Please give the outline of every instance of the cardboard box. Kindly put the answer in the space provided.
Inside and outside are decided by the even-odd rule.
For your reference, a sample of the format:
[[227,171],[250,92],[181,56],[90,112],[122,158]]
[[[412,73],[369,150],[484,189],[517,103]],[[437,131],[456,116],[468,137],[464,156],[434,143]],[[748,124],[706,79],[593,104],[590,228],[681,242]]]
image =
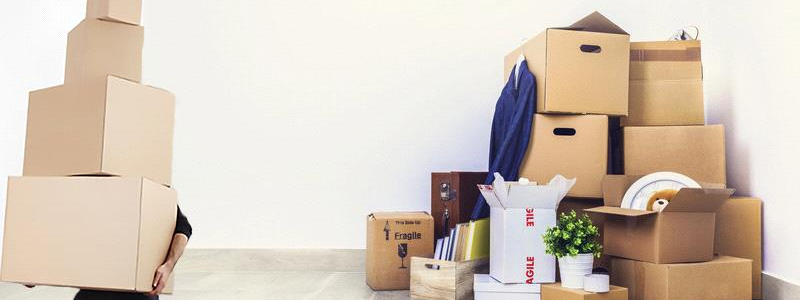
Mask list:
[[473,299],[473,279],[476,274],[486,274],[489,270],[489,262],[488,258],[465,261],[448,261],[417,257],[412,257],[411,261],[410,296],[415,299],[468,300]]
[[141,0],[88,0],[87,7],[86,18],[91,19],[98,19],[125,23],[135,25],[139,25],[141,20],[142,2]]
[[615,196],[624,193],[635,179],[624,175],[608,175],[603,183],[605,189],[616,191],[608,194],[604,201],[605,206],[585,210],[586,211],[605,215],[604,232],[604,254],[625,258],[657,263],[701,262],[713,259],[715,224],[715,212],[729,197],[734,191],[729,189],[697,188],[682,188],[661,213],[640,210],[619,208],[622,199]]
[[717,184],[726,184],[726,159],[724,129],[723,125],[712,125],[708,126],[666,126],[644,127],[623,127],[624,173],[628,175],[644,175],[661,171],[671,171],[683,174],[698,182]]
[[24,176],[110,175],[144,177],[165,185],[171,185],[171,170],[174,111],[174,97],[170,92],[110,76],[102,89],[87,88],[75,85],[64,85],[30,92],[24,166]]
[[715,254],[744,258],[752,260],[752,275],[753,299],[762,299],[762,227],[762,209],[763,203],[759,198],[733,197],[719,208],[716,214]]
[[628,300],[749,300],[751,296],[751,260],[724,256],[714,258],[712,261],[699,263],[659,264],[616,258],[612,260],[614,271],[611,275],[611,284],[628,287]]
[[97,88],[105,85],[107,76],[111,75],[137,82],[141,81],[144,32],[143,27],[93,19],[85,19],[68,34],[65,74],[65,85],[81,85],[91,88]]
[[433,223],[433,218],[426,212],[371,213],[367,218],[366,273],[366,283],[374,290],[407,290],[410,286],[409,268],[412,257],[432,258],[434,250]]
[[475,300],[538,300],[542,299],[542,284],[505,284],[498,281],[489,275],[483,274],[474,274],[474,286]]
[[519,176],[538,182],[547,182],[555,175],[560,174],[568,178],[576,178],[577,182],[567,196],[576,197],[601,198],[602,194],[601,180],[607,173],[608,129],[608,117],[600,115],[553,115],[535,114],[534,122],[530,144],[521,165]]
[[628,289],[623,287],[610,285],[608,293],[597,293],[587,292],[581,289],[573,289],[562,287],[560,283],[550,284],[542,285],[542,300],[628,300]]
[[568,27],[550,28],[530,39],[517,49],[505,56],[505,75],[503,79],[507,79],[520,55],[524,54],[529,68],[536,78],[537,100],[537,113],[587,113],[623,116],[628,114],[629,40],[629,35],[623,30],[599,13],[595,12]]
[[550,283],[555,282],[556,261],[554,256],[546,253],[542,236],[547,228],[556,226],[556,207],[563,196],[556,184],[542,185],[525,185],[513,182],[508,182],[506,187],[489,185],[479,185],[479,189],[490,207],[490,275],[501,283]]
[[631,44],[629,96],[629,113],[627,117],[622,117],[620,123],[624,126],[698,125],[704,125],[703,79],[700,52],[700,41],[696,40],[683,41],[635,42]]
[[143,178],[123,177],[10,177],[8,183],[5,224],[0,280],[8,282],[73,287],[93,289],[144,292],[151,291],[155,272],[165,259],[173,236],[177,212],[176,191]]

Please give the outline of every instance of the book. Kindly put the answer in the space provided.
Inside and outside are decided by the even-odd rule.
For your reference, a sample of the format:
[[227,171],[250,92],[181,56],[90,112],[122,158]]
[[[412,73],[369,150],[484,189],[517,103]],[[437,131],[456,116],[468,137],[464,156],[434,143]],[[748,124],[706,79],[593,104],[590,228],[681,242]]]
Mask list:
[[468,241],[466,260],[471,260],[489,257],[489,224],[490,220],[487,218],[478,220],[470,221]]
[[443,238],[440,238],[436,240],[434,256],[433,258],[440,261],[441,257],[443,242]]

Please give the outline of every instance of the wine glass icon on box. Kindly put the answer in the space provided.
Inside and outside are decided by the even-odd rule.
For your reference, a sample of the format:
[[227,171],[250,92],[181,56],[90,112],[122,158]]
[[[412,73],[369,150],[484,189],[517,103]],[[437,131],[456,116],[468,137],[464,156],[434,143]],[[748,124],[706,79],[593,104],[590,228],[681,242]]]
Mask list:
[[404,266],[404,259],[408,254],[408,244],[406,243],[399,243],[398,246],[398,255],[401,259],[401,267],[398,269],[405,269],[408,267]]

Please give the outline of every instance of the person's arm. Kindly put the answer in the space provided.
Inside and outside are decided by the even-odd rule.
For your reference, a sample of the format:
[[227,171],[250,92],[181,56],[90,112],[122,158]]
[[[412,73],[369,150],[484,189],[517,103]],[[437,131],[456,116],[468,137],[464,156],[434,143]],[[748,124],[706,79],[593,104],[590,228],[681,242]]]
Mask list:
[[177,209],[177,215],[175,233],[172,240],[169,252],[165,261],[156,271],[153,284],[154,289],[148,294],[153,295],[157,295],[161,293],[170,277],[178,261],[182,255],[189,240],[192,234],[192,228],[185,215],[181,211],[179,206]]

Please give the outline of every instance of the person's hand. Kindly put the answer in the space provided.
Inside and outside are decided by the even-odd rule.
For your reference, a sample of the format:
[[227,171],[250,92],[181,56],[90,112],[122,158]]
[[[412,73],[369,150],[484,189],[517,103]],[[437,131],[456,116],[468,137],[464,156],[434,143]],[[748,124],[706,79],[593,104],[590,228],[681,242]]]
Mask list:
[[155,277],[153,283],[153,290],[147,294],[153,296],[160,294],[166,285],[166,284],[170,277],[174,267],[174,265],[170,263],[164,263],[156,270]]

